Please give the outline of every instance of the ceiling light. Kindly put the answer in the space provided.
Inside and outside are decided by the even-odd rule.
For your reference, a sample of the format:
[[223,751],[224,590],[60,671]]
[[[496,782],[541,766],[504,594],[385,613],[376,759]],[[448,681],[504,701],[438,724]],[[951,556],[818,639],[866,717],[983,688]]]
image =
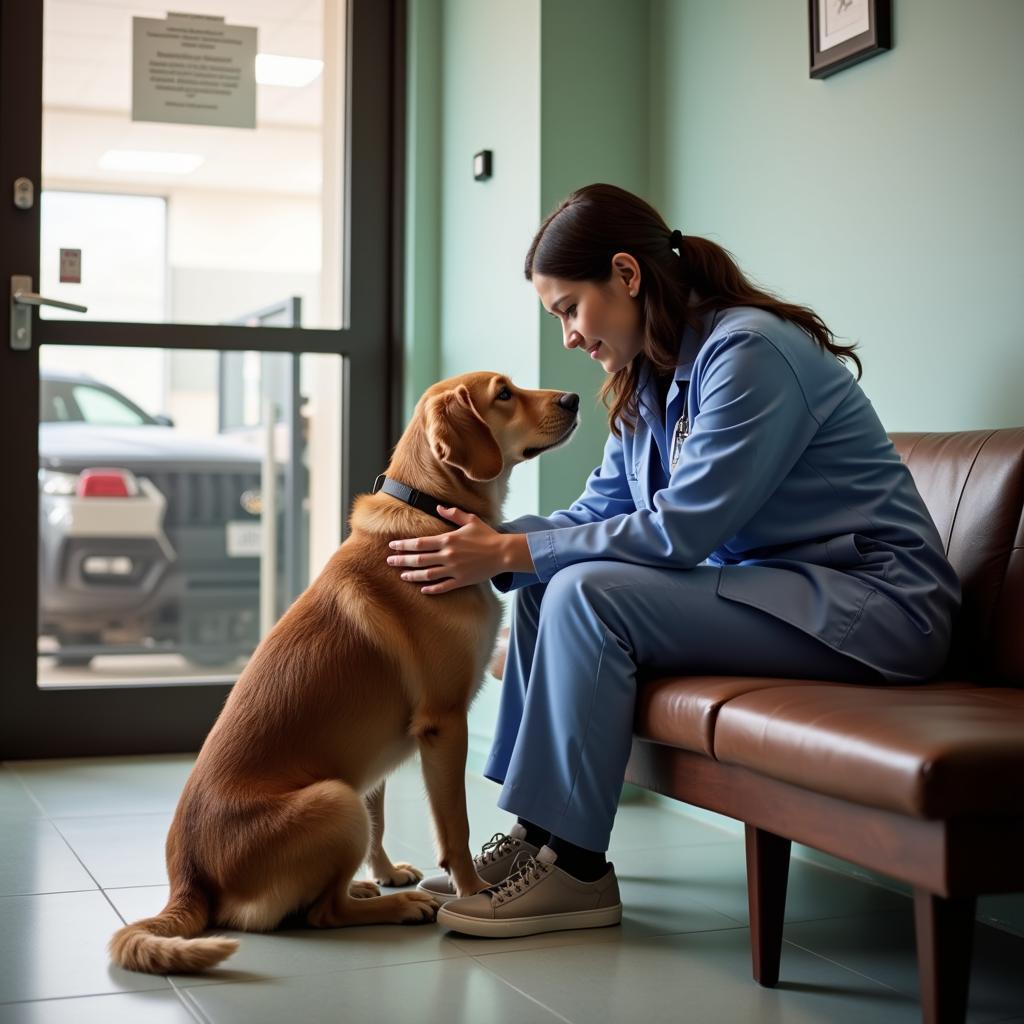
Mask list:
[[299,88],[308,85],[320,75],[323,69],[323,60],[267,54],[257,54],[255,64],[255,74],[257,83],[264,85],[272,85]]
[[151,151],[121,150],[108,150],[99,157],[99,166],[107,170],[172,174],[190,174],[203,163],[205,158],[200,154]]

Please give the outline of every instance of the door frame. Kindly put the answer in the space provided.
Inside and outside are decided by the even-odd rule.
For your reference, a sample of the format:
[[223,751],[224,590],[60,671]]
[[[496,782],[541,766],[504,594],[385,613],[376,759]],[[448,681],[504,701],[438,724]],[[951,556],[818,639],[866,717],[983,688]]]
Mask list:
[[[369,489],[384,465],[398,425],[401,365],[405,39],[405,0],[347,0],[344,283],[347,322],[339,330],[44,320],[33,309],[33,346],[30,352],[10,349],[8,313],[0,317],[0,544],[3,548],[4,584],[0,590],[0,758],[8,759],[197,751],[231,690],[226,684],[149,684],[132,687],[57,690],[37,687],[38,583],[38,350],[41,343],[337,353],[343,356],[342,477],[341,509],[348,510],[353,494]],[[43,13],[40,0],[5,0],[0,6],[0,239],[0,284],[6,299],[11,275],[28,273],[39,281]],[[32,179],[37,195],[30,211],[13,207],[13,181],[22,176]]]

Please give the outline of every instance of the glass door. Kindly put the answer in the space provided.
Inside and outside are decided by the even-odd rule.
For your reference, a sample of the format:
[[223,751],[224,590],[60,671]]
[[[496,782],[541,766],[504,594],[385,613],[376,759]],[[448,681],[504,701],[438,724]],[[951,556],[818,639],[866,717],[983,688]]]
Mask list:
[[4,433],[0,536],[8,545],[0,676],[0,758],[196,750],[260,638],[317,574],[340,542],[351,496],[369,488],[387,459],[397,361],[393,269],[397,265],[396,167],[401,88],[397,4],[352,0],[214,0],[168,11],[154,0],[15,0],[0,7],[0,265],[10,302],[0,338],[0,419]]

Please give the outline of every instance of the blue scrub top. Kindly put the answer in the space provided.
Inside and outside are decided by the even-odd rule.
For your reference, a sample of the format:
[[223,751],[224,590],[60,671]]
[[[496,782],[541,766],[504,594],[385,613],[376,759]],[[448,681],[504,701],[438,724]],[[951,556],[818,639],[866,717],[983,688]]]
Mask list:
[[[493,581],[502,592],[549,579],[562,567],[589,560],[610,560],[684,570],[700,565],[721,566],[718,595],[771,613],[898,682],[926,679],[942,667],[948,655],[953,618],[960,604],[960,584],[924,502],[864,392],[844,365],[793,323],[756,308],[740,307],[709,312],[697,326],[684,332],[675,373],[662,406],[650,366],[638,384],[639,415],[633,432],[623,426],[621,440],[609,433],[602,462],[573,506],[546,517],[527,515],[502,524],[499,530],[526,534],[536,573],[503,574]],[[687,393],[691,428],[674,472],[669,465],[672,435]]]

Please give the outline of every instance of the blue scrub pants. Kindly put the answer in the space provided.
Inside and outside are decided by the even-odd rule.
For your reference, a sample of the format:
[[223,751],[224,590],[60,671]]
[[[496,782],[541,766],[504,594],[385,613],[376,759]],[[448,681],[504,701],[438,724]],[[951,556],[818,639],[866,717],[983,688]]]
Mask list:
[[483,775],[503,785],[497,805],[574,844],[599,853],[607,849],[631,747],[638,666],[667,674],[724,674],[832,679],[837,681],[885,683],[883,675],[765,612],[717,596],[719,567],[701,566],[683,571],[608,561],[589,561],[561,569],[548,582],[523,587],[516,594],[495,739]]

